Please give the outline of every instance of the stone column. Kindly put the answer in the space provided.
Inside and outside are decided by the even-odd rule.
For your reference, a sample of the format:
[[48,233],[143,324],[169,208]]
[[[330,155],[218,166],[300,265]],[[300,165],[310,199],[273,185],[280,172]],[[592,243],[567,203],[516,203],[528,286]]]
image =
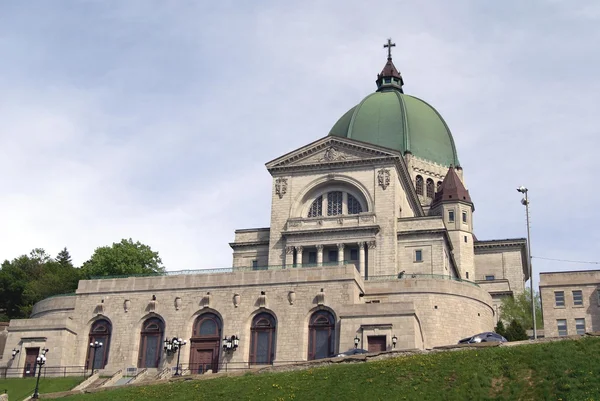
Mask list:
[[365,271],[362,276],[366,279],[365,280],[369,278],[367,277],[375,275],[376,271],[375,267],[376,249],[376,241],[370,241],[367,243],[368,247],[368,258],[369,272]]
[[341,265],[343,264],[344,258],[344,244],[342,243],[338,244],[337,243],[338,251],[338,264]]
[[294,251],[294,247],[292,246],[287,246],[285,250],[286,251],[285,260],[285,264],[286,268],[290,268],[293,267],[293,261]]
[[303,263],[302,259],[303,253],[303,247],[301,246],[297,246],[295,247],[296,251],[296,266],[298,267],[302,267],[302,263]]
[[317,246],[316,244],[317,252],[317,264],[318,266],[322,266],[323,262],[323,246],[322,244],[318,244]]
[[359,249],[359,273],[363,274],[365,269],[365,243],[363,242],[358,243]]

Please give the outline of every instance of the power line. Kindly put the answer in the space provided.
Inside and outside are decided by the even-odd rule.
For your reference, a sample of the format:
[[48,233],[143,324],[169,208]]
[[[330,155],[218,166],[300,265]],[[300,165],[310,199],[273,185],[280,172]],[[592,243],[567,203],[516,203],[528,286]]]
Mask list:
[[539,259],[551,261],[556,261],[569,263],[588,264],[600,264],[600,262],[596,261],[582,261],[568,260],[560,259],[548,258],[542,257],[532,256],[532,258],[537,259]]

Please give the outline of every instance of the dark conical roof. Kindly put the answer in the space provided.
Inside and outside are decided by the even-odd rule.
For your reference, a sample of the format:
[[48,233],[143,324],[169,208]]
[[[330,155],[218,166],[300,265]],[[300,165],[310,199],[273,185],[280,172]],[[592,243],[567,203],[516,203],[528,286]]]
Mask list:
[[461,201],[473,204],[468,191],[464,186],[461,180],[458,176],[453,166],[451,166],[448,171],[444,179],[438,192],[435,194],[434,203],[452,201]]

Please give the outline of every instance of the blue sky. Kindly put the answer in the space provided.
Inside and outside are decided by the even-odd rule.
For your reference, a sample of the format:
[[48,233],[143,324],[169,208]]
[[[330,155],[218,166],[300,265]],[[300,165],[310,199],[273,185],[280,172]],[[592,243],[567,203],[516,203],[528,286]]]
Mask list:
[[[79,265],[88,258],[96,247],[131,237],[159,251],[168,270],[230,266],[234,229],[269,225],[271,181],[263,163],[326,135],[339,116],[375,89],[374,78],[386,61],[382,45],[389,36],[397,43],[393,60],[404,77],[406,93],[420,97],[436,107],[452,129],[475,208],[475,234],[481,239],[525,236],[525,212],[515,188],[525,184],[531,191],[532,255],[553,258],[598,261],[597,156],[599,146],[600,60],[596,50],[600,39],[600,2],[548,0],[491,2],[469,1],[350,1],[306,2],[94,1],[0,1],[0,260],[11,259],[40,246],[54,255],[66,245]],[[535,272],[599,267],[534,260]]]

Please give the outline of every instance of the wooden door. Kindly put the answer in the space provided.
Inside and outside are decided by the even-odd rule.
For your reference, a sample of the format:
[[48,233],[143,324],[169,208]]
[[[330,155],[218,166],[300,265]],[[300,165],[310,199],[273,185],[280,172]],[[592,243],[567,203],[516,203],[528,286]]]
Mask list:
[[368,351],[371,352],[376,352],[387,351],[387,346],[386,337],[385,335],[383,336],[368,336]]
[[215,360],[215,352],[214,348],[204,348],[194,347],[192,351],[190,367],[192,374],[200,374],[204,373],[208,370],[212,370],[213,374],[217,371],[218,365],[218,361]]
[[25,364],[23,373],[23,377],[31,377],[35,376],[36,372],[36,360],[40,351],[40,347],[34,348],[26,348],[26,353]]

